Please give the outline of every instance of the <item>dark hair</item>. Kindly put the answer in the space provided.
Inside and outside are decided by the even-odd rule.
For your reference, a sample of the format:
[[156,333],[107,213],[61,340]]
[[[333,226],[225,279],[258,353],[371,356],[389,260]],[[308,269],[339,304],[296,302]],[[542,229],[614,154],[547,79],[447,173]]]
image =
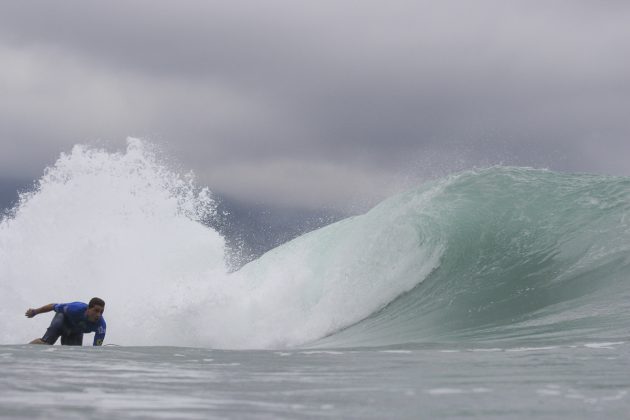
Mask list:
[[89,302],[88,307],[91,308],[97,305],[100,306],[102,306],[104,309],[105,304],[104,300],[101,299],[97,297],[93,297]]

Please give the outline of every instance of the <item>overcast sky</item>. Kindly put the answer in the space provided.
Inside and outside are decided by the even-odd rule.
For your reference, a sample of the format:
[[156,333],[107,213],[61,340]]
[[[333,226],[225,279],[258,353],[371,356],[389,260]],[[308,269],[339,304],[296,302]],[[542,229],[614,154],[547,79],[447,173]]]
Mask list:
[[0,2],[0,178],[34,179],[61,154],[77,143],[106,145],[113,150],[124,148],[126,136],[143,137],[159,144],[184,169],[193,169],[202,185],[243,200],[272,202],[282,206],[346,208],[373,203],[426,178],[469,167],[497,163],[543,167],[558,170],[630,175],[630,1],[384,0],[165,1],[157,0],[92,2],[83,0],[58,2],[44,1]]

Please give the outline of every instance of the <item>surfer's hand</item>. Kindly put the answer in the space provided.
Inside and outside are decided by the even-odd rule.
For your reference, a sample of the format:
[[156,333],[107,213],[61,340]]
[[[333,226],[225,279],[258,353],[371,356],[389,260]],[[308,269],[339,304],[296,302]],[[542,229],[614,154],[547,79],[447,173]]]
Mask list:
[[35,310],[35,309],[30,308],[26,311],[25,316],[29,318],[35,317],[34,316],[38,313]]

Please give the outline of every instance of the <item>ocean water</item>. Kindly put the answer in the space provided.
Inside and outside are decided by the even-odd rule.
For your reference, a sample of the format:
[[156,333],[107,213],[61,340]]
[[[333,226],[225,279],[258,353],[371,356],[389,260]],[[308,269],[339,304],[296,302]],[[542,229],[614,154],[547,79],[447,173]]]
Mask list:
[[70,347],[0,346],[0,416],[7,418],[109,419],[114,418],[177,418],[182,419],[237,418],[273,419],[277,418],[430,419],[434,418],[583,419],[604,418],[619,419],[628,418],[630,382],[628,378],[630,346],[624,343],[592,343],[564,346],[526,347],[398,346],[390,348],[248,350],[219,350],[163,346],[133,347],[74,348]]
[[[527,168],[495,167],[459,173],[426,183],[385,201],[363,215],[352,217],[302,236],[271,251],[231,273],[227,266],[225,240],[205,222],[214,217],[215,205],[210,191],[196,186],[192,175],[180,175],[147,143],[131,138],[126,151],[115,153],[79,145],[61,157],[0,221],[0,416],[10,418],[312,418],[628,418],[630,414],[630,219],[630,178],[561,173]],[[23,311],[52,302],[85,301],[94,295],[106,299],[107,347],[26,346],[22,344],[42,335],[51,319],[46,314],[27,320]]]

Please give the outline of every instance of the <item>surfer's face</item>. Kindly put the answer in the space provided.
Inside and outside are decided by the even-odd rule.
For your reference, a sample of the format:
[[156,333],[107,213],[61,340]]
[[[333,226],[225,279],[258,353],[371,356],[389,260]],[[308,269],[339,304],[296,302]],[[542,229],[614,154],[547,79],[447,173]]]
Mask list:
[[95,305],[91,308],[88,308],[86,312],[86,316],[90,322],[94,322],[98,321],[101,317],[103,312],[104,312],[104,307],[103,307],[99,305]]

